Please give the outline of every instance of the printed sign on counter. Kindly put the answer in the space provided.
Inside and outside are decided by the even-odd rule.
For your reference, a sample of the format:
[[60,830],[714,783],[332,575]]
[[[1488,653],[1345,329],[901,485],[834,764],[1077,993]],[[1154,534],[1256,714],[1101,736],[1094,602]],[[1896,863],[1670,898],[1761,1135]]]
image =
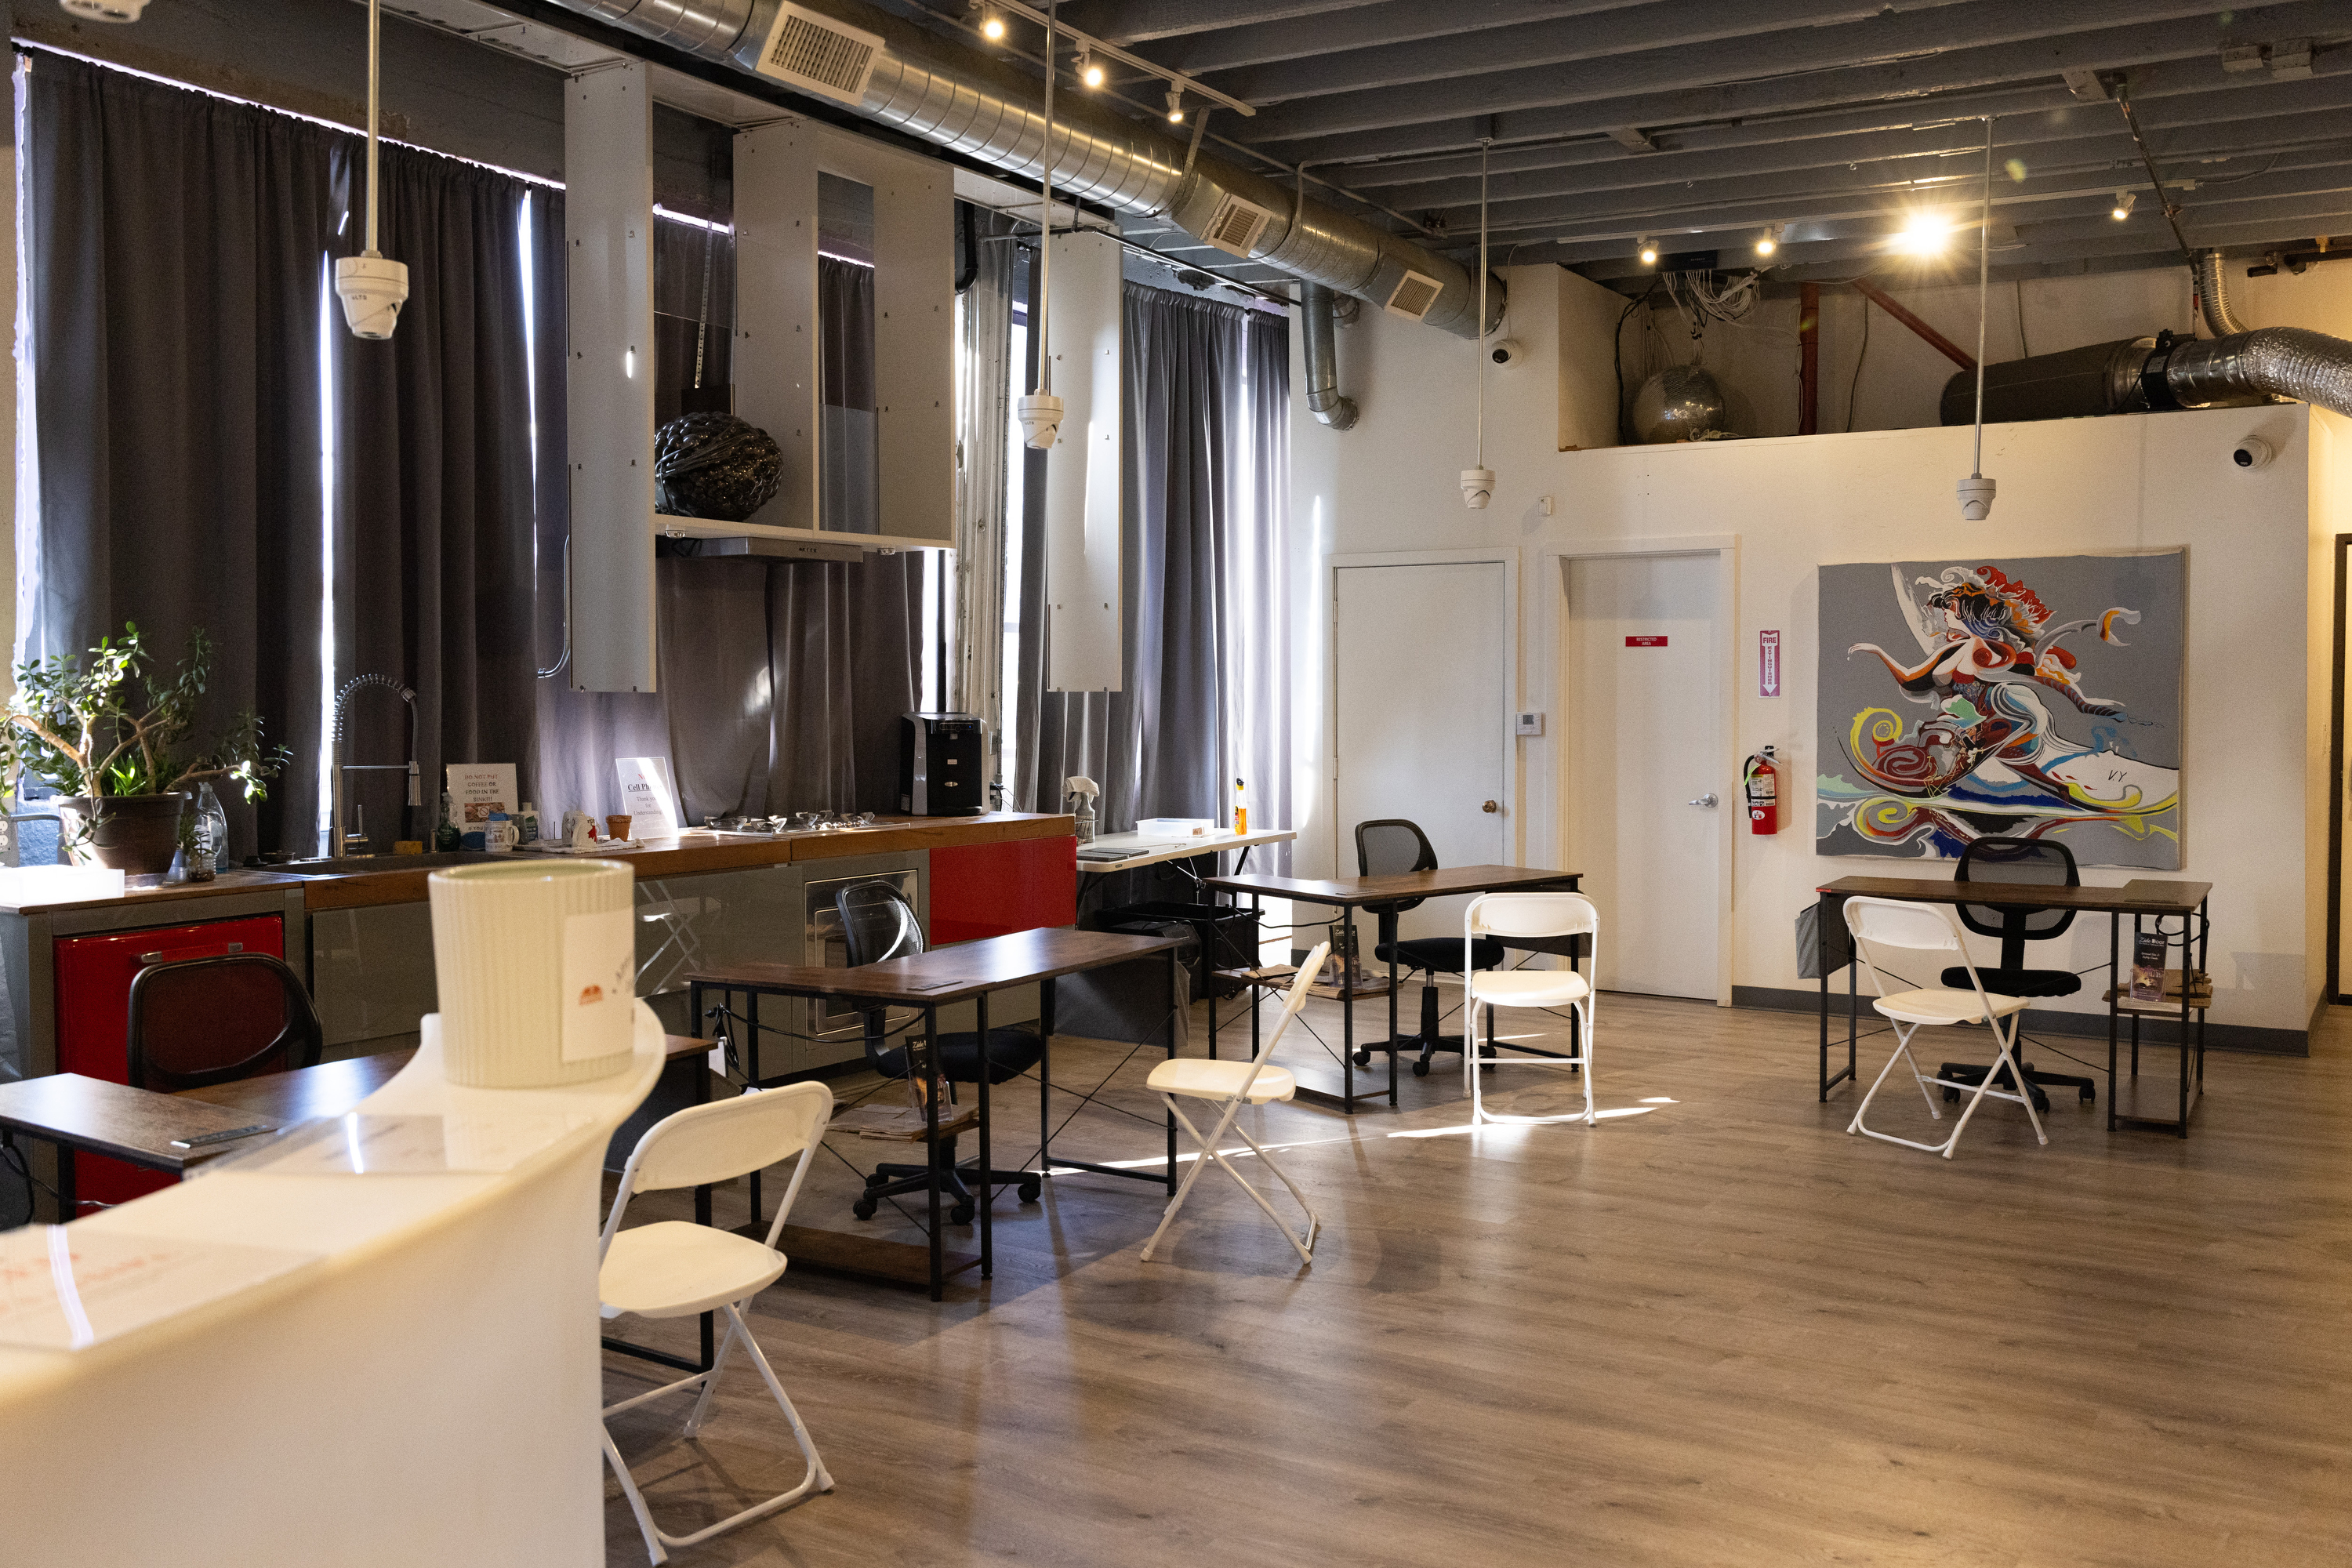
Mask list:
[[635,1019],[635,910],[625,909],[572,915],[566,918],[562,971],[562,1059],[567,1063],[625,1055],[633,1048]]
[[679,805],[668,758],[657,756],[615,759],[622,794],[622,810],[632,817],[631,831],[635,837],[674,837],[686,824]]
[[316,1259],[315,1253],[212,1242],[148,1237],[75,1226],[27,1226],[0,1237],[0,1344],[78,1351],[253,1287]]
[[511,816],[520,812],[515,764],[465,763],[446,766],[447,787],[464,848],[478,850],[487,847],[485,836],[492,811],[503,812]]

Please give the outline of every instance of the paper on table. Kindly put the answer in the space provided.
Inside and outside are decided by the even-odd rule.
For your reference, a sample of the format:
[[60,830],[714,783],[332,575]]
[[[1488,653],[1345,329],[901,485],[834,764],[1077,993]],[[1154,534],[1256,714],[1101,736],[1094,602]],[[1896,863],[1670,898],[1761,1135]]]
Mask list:
[[79,1350],[250,1288],[317,1259],[316,1253],[90,1231],[84,1226],[41,1226],[0,1235],[0,1343],[47,1349]]
[[593,1120],[587,1112],[505,1112],[438,1115],[374,1115],[356,1112],[295,1124],[274,1141],[214,1166],[212,1171],[277,1175],[378,1175],[500,1173],[510,1169],[572,1129]]

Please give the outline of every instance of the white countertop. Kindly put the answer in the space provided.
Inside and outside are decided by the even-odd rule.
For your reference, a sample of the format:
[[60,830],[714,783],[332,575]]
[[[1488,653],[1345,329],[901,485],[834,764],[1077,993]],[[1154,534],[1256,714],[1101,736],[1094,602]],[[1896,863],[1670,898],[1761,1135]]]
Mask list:
[[[1277,829],[1239,834],[1219,832],[1198,837],[1177,839],[1163,837],[1147,837],[1135,833],[1102,836],[1079,846],[1078,868],[1081,872],[1108,873],[1213,853],[1296,840],[1296,830]],[[1116,860],[1087,859],[1087,850],[1118,849],[1129,852]]]

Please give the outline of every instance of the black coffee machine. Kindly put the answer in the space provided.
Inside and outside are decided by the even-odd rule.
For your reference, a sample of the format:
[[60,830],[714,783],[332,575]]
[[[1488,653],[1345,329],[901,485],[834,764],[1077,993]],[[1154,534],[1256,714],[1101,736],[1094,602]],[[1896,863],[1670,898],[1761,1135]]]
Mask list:
[[922,816],[948,816],[983,814],[987,809],[986,734],[984,722],[975,715],[964,713],[908,713],[901,716],[898,801],[900,811]]

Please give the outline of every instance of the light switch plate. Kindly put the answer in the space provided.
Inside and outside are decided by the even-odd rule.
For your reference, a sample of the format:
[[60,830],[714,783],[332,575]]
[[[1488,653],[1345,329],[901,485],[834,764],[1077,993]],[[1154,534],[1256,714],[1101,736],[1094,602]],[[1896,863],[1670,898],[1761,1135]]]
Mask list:
[[1544,733],[1545,715],[1539,711],[1527,711],[1515,714],[1515,734],[1523,737],[1541,737]]

